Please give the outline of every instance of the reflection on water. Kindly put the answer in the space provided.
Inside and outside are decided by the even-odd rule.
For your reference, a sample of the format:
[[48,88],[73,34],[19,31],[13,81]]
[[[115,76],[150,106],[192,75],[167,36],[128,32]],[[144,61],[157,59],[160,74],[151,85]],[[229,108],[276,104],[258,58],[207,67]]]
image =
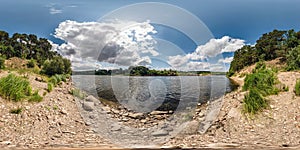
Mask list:
[[173,110],[184,109],[190,105],[192,106],[200,102],[204,102],[221,97],[224,93],[232,91],[232,84],[229,79],[225,76],[182,76],[160,77],[149,77],[115,76],[93,76],[77,75],[72,77],[75,85],[91,94],[97,95],[101,98],[111,101],[118,102],[129,109],[141,112],[149,112],[155,110]]

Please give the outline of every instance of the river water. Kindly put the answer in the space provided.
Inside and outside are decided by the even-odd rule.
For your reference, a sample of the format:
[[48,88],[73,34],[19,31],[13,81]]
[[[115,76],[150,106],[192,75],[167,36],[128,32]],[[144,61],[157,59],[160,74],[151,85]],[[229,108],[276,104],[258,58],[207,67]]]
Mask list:
[[154,110],[176,110],[185,109],[188,107],[197,105],[197,103],[201,103],[219,98],[220,97],[234,89],[234,85],[227,77],[222,75],[200,76],[169,76],[165,77],[157,76],[144,77],[130,76],[102,76],[80,75],[74,75],[72,78],[77,87],[93,95],[106,100],[115,102],[135,111],[142,112],[150,112]]

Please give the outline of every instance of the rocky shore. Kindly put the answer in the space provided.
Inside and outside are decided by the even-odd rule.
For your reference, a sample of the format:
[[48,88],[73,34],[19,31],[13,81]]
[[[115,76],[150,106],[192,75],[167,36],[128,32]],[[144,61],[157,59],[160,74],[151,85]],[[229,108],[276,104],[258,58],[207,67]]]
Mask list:
[[[296,72],[281,72],[277,75],[281,82],[289,87],[289,91],[280,93],[276,95],[268,97],[270,103],[270,107],[259,114],[254,116],[248,116],[242,113],[242,102],[246,92],[242,92],[240,88],[233,92],[227,94],[218,101],[205,104],[198,104],[195,110],[186,112],[182,114],[177,114],[171,111],[155,111],[148,113],[144,113],[132,112],[121,106],[107,106],[92,96],[88,96],[81,100],[68,93],[73,87],[71,82],[63,83],[45,96],[43,102],[37,103],[19,102],[21,103],[11,102],[0,98],[0,148],[90,148],[116,148],[120,147],[124,148],[137,147],[168,147],[197,148],[201,147],[210,148],[247,148],[258,147],[263,148],[298,147],[300,143],[300,97],[295,96],[293,89],[296,79],[300,78],[300,73]],[[36,79],[35,75],[29,78],[33,86],[46,89],[46,83]],[[21,114],[13,114],[9,112],[16,108],[22,108]],[[234,80],[243,80],[240,78]]]

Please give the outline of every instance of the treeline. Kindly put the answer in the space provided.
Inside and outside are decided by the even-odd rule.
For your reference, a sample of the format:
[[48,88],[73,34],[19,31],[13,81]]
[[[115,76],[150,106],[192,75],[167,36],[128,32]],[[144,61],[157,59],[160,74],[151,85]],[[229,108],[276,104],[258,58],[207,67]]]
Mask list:
[[243,47],[235,52],[234,57],[229,70],[227,74],[228,76],[232,76],[236,72],[242,70],[245,66],[249,66],[257,62],[261,61],[265,61],[272,60],[278,58],[283,62],[287,62],[287,70],[293,70],[300,69],[300,31],[296,32],[293,30],[285,31],[273,30],[272,32],[264,34],[257,40],[254,46],[247,45]]
[[163,70],[158,70],[150,69],[146,67],[142,66],[138,66],[134,67],[129,67],[130,72],[130,76],[178,76],[178,72],[175,70],[170,70],[172,69],[166,70],[167,69]]
[[[28,66],[31,67],[37,66],[42,69],[40,72],[50,76],[56,74],[71,74],[71,64],[69,60],[64,58],[56,52],[51,50],[52,46],[47,39],[43,38],[39,38],[35,35],[31,34],[24,34],[14,33],[11,38],[8,33],[0,30],[0,60],[8,59],[14,57],[18,57],[18,58],[30,60]],[[3,69],[3,63],[1,67]]]

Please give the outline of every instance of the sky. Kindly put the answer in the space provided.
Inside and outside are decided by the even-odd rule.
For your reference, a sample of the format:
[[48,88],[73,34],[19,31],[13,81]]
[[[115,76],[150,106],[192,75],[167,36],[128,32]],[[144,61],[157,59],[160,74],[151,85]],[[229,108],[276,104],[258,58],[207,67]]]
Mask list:
[[11,36],[14,32],[33,34],[49,39],[53,45],[53,48],[72,60],[73,69],[81,70],[95,68],[112,68],[127,67],[133,65],[142,65],[157,69],[172,68],[180,70],[200,70],[227,71],[231,61],[234,51],[247,44],[253,45],[258,38],[264,33],[269,32],[275,29],[284,30],[294,29],[299,32],[300,25],[299,0],[228,0],[157,0],[153,1],[145,0],[43,0],[36,1],[30,0],[0,0],[0,30],[8,31]]

